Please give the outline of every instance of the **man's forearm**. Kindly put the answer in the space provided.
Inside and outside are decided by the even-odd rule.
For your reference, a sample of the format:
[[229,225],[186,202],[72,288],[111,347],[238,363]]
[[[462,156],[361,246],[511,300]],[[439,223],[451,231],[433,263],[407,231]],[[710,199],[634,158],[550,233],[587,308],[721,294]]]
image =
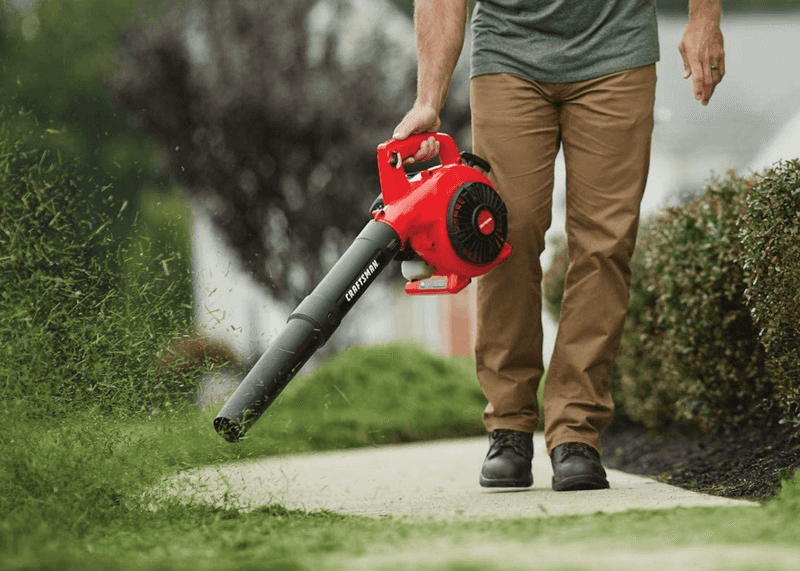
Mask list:
[[467,0],[416,0],[414,13],[418,62],[417,104],[433,107],[438,112],[443,107],[454,70],[463,46],[468,7]]
[[689,19],[702,18],[708,20],[717,24],[719,24],[722,11],[721,0],[689,0]]

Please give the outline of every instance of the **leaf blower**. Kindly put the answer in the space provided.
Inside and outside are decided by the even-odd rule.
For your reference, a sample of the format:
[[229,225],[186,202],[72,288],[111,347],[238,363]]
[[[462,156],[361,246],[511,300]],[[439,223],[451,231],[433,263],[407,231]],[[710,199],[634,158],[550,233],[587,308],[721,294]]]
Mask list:
[[393,259],[401,260],[403,275],[410,280],[404,288],[408,294],[456,293],[468,285],[472,278],[484,274],[510,256],[512,247],[507,241],[507,208],[489,181],[476,167],[489,171],[487,161],[466,152],[460,154],[452,137],[441,133],[432,134],[440,144],[440,164],[409,177],[403,166],[404,158],[413,155],[431,134],[426,133],[403,140],[390,139],[377,147],[377,155],[381,194],[372,205],[372,218],[311,294],[306,297],[289,317],[287,324],[227,401],[214,421],[215,430],[230,443],[239,440],[273,402],[315,351],[325,343],[367,288]]

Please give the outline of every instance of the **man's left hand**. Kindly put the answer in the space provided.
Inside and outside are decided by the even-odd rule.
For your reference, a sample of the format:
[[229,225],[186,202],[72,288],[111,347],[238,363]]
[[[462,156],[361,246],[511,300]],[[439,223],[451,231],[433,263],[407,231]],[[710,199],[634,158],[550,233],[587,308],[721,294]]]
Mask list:
[[707,105],[717,85],[725,75],[725,60],[723,44],[723,37],[718,21],[712,18],[699,17],[690,19],[679,46],[684,65],[684,78],[693,77],[693,88],[695,99],[699,100],[703,105]]

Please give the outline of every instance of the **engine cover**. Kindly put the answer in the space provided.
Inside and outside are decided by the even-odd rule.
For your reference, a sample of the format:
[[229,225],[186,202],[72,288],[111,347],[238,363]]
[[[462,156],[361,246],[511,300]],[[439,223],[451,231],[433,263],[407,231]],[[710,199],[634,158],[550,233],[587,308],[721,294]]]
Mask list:
[[[454,293],[467,285],[471,278],[484,274],[511,255],[511,246],[506,240],[508,227],[506,206],[487,177],[462,159],[452,138],[442,133],[425,133],[401,141],[389,140],[378,147],[378,162],[383,201],[383,206],[373,212],[373,218],[392,227],[403,240],[404,248],[412,250],[428,264],[435,268],[435,275],[444,279],[410,283],[406,288],[407,293]],[[403,158],[414,154],[422,142],[432,135],[440,142],[440,165],[408,177],[402,167]]]

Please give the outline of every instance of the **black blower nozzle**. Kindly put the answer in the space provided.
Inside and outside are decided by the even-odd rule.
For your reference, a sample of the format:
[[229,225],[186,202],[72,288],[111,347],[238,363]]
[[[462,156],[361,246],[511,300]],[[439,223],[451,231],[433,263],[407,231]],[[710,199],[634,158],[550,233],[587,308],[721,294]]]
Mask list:
[[368,223],[352,244],[315,289],[307,296],[290,316],[284,329],[258,361],[225,404],[214,421],[215,430],[229,442],[237,442],[272,403],[308,360],[327,340],[365,290],[400,250],[402,245],[399,236],[390,226],[373,220]]

